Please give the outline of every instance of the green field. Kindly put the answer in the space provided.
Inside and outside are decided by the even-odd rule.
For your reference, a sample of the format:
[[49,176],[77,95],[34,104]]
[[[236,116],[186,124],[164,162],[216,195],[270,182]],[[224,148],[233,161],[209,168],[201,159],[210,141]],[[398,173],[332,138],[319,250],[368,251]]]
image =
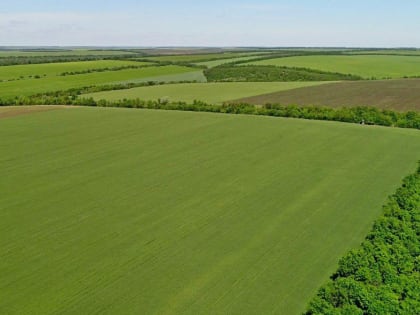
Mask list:
[[240,98],[280,91],[288,90],[303,87],[324,84],[321,82],[234,82],[230,83],[202,83],[180,84],[173,84],[153,86],[135,88],[126,90],[121,90],[101,92],[83,95],[86,97],[92,97],[97,100],[101,99],[112,100],[117,100],[126,98],[131,99],[138,98],[148,100],[156,100],[164,98],[170,101],[178,101],[191,102],[198,100],[210,103],[217,104]]
[[56,76],[64,72],[75,72],[93,69],[98,69],[118,67],[129,66],[136,66],[149,65],[154,63],[129,61],[109,60],[98,60],[96,61],[86,61],[70,62],[54,63],[34,64],[24,65],[2,66],[0,69],[0,80],[17,79],[21,77],[27,78],[29,76],[39,75],[40,76]]
[[189,81],[189,82],[193,81],[202,82],[202,83],[207,82],[207,79],[204,74],[202,70],[191,69],[191,71],[182,73],[170,74],[155,76],[152,78],[143,78],[119,81],[118,83],[126,83],[133,82],[135,83],[151,81],[151,80],[155,82],[174,82]]
[[252,56],[264,54],[264,52],[222,52],[224,53],[201,54],[195,54],[175,55],[165,56],[145,57],[149,60],[154,61],[161,61],[182,62],[192,62],[196,63],[202,61],[222,59],[227,59],[243,57],[248,56]]
[[420,153],[420,135],[418,131],[338,123],[251,116],[165,111],[95,108],[64,108],[0,119],[1,200],[0,205],[0,314],[44,314],[299,314],[319,287],[336,268],[337,261],[346,251],[358,245],[369,230],[387,196],[395,190],[403,176],[414,170]]
[[302,67],[325,71],[336,72],[347,74],[359,75],[366,78],[376,77],[377,78],[401,78],[405,76],[420,76],[420,58],[415,56],[393,56],[371,55],[347,56],[335,56],[321,55],[319,56],[304,56],[280,58],[252,62],[249,64],[262,65],[269,65],[293,67]]
[[239,57],[235,58],[221,59],[197,63],[197,65],[200,65],[205,66],[209,68],[215,67],[223,64],[240,61],[245,61],[260,57],[262,57],[263,56],[256,55],[254,56]]
[[60,90],[66,90],[72,88],[76,88],[94,85],[99,85],[123,82],[134,82],[140,79],[148,81],[153,81],[155,77],[184,74],[198,71],[192,68],[170,65],[172,66],[154,67],[150,67],[138,69],[132,69],[116,71],[102,72],[98,72],[60,77],[43,77],[40,79],[32,79],[4,82],[0,82],[0,98],[20,96],[27,96],[32,94],[50,92]]

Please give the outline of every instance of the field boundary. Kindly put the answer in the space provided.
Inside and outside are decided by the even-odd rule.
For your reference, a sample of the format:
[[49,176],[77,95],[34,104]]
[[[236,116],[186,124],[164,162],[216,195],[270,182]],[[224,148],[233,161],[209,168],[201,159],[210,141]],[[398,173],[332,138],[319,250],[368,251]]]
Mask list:
[[164,100],[154,101],[146,101],[139,99],[126,99],[118,101],[96,100],[92,98],[51,97],[43,96],[39,98],[25,98],[22,103],[15,99],[15,104],[6,104],[15,106],[28,105],[58,105],[79,106],[151,109],[217,113],[228,114],[237,114],[293,118],[312,120],[335,121],[339,122],[354,123],[364,125],[375,125],[389,127],[416,129],[420,129],[420,113],[415,111],[403,112],[404,113],[387,110],[380,110],[374,107],[363,106],[336,108],[311,106],[305,107],[300,107],[292,105],[286,106],[268,104],[264,105],[236,104],[211,105],[203,102],[197,101],[189,104],[184,102],[169,103]]

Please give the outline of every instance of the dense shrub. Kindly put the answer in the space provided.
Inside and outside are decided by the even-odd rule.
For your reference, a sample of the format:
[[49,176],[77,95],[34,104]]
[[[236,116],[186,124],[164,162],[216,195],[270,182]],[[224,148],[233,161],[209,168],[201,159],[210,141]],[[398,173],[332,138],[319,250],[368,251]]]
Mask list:
[[220,66],[205,70],[204,73],[209,82],[241,82],[245,81],[250,82],[274,82],[279,81],[283,82],[292,81],[330,81],[353,80],[360,80],[363,78],[355,75],[327,72],[305,68],[278,67],[276,66],[260,66],[256,65],[240,66],[235,66],[230,64],[226,64]]
[[338,269],[327,284],[322,287],[315,298],[310,302],[306,315],[325,314],[360,314],[369,315],[392,314],[420,314],[420,174],[420,166],[416,173],[404,179],[402,187],[392,196],[384,207],[384,214],[375,222],[372,230],[358,249],[353,250],[340,260]]
[[105,86],[97,86],[80,89],[74,89],[63,92],[54,92],[26,97],[19,97],[5,100],[0,99],[0,105],[67,105],[90,106],[115,107],[140,108],[147,108],[188,111],[199,111],[225,113],[297,118],[316,120],[323,120],[338,121],[352,123],[360,123],[373,125],[392,126],[396,127],[420,129],[420,113],[416,112],[411,112],[403,113],[377,109],[372,107],[362,107],[336,108],[309,106],[310,107],[289,106],[285,106],[273,104],[268,104],[261,106],[246,104],[235,104],[211,105],[200,101],[196,101],[192,104],[188,104],[184,102],[177,102],[173,103],[154,101],[147,101],[140,99],[125,99],[117,101],[99,100],[97,101],[92,98],[86,98],[78,96],[82,93],[91,93],[100,91],[159,84],[155,82],[146,82],[144,83],[115,85]]
[[145,68],[150,67],[155,67],[160,66],[162,65],[158,64],[150,63],[152,64],[140,65],[130,65],[113,67],[95,68],[78,71],[68,71],[60,73],[59,76],[64,76],[75,75],[86,74],[96,72],[118,71],[122,70],[133,69]]

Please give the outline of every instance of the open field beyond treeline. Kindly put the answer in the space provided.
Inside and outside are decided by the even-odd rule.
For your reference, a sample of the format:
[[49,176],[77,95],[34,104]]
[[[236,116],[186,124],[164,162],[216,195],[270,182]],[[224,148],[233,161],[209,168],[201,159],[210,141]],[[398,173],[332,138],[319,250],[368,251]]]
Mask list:
[[[0,82],[0,98],[4,97],[27,96],[39,93],[43,93],[95,85],[111,84],[115,84],[123,82],[135,82],[153,80],[159,81],[162,76],[174,81],[184,80],[186,74],[193,73],[195,78],[197,75],[197,69],[173,65],[158,67],[149,67],[137,69],[127,69],[116,71],[94,72],[90,73],[64,76],[50,76],[13,81],[4,82]],[[44,66],[48,68],[49,63]],[[39,67],[39,65],[34,65],[34,67]],[[178,74],[181,78],[176,78]],[[12,66],[16,68],[21,66]]]
[[233,102],[241,103],[241,102],[260,105],[269,103],[287,105],[312,106],[311,105],[336,107],[371,106],[383,109],[389,109],[399,111],[410,111],[408,110],[420,111],[420,79],[410,79],[408,80],[391,80],[343,82],[307,87],[293,90],[276,92],[257,96],[239,99]]
[[224,53],[200,54],[178,55],[165,56],[145,57],[145,59],[152,61],[158,61],[162,62],[166,61],[177,62],[187,62],[196,63],[211,60],[228,59],[245,57],[252,56],[257,56],[265,54],[261,52],[222,52]]
[[259,65],[268,65],[307,68],[318,70],[348,74],[358,75],[368,79],[375,77],[376,79],[389,78],[402,78],[405,76],[420,76],[420,56],[367,55],[347,56],[337,55],[339,56],[329,55],[321,55],[317,56],[300,56],[272,59],[251,62],[248,64]]
[[231,82],[229,83],[205,83],[175,84],[159,85],[134,88],[126,90],[107,91],[89,94],[84,94],[83,97],[92,97],[96,100],[105,99],[111,101],[121,100],[125,98],[129,99],[133,99],[137,98],[145,100],[163,100],[171,102],[181,101],[191,103],[195,100],[213,104],[218,104],[236,99],[242,97],[253,96],[262,94],[287,90],[316,85],[325,84],[325,82]]
[[153,63],[122,60],[97,60],[93,61],[62,62],[53,63],[37,64],[22,65],[4,66],[0,68],[0,81],[15,80],[21,80],[31,78],[38,75],[40,78],[50,76],[59,76],[64,74],[85,71],[89,70],[96,71],[103,69],[110,69],[122,67],[139,67],[149,65],[153,65]]
[[336,268],[338,259],[346,252],[360,243],[370,229],[388,195],[397,188],[403,176],[414,171],[420,150],[420,134],[415,130],[266,117],[166,111],[104,108],[64,108],[55,110],[5,117],[0,123],[1,202],[0,207],[0,291],[7,299],[0,299],[0,313],[5,314],[255,314],[300,314],[310,299]]

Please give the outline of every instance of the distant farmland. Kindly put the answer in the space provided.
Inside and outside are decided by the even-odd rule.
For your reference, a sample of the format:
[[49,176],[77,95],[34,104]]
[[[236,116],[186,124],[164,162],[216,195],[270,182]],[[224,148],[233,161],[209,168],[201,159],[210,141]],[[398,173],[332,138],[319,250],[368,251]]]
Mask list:
[[[20,314],[300,314],[319,287],[336,268],[337,261],[346,251],[359,244],[371,227],[388,195],[396,189],[402,177],[415,169],[420,149],[419,131],[338,123],[251,116],[165,111],[99,108],[66,108],[0,118],[1,199],[0,208],[0,293],[0,314]],[[26,110],[15,106],[0,111]]]
[[126,98],[130,99],[139,98],[145,100],[155,100],[164,99],[168,101],[177,101],[192,102],[196,100],[205,102],[218,104],[241,97],[252,96],[267,93],[293,89],[309,86],[323,84],[323,82],[255,82],[251,83],[247,82],[233,82],[231,83],[207,83],[199,84],[195,83],[189,84],[173,84],[142,87],[124,90],[109,91],[83,95],[83,97],[92,97],[97,100],[104,99],[112,101]]
[[[197,72],[197,69],[179,66],[170,65],[161,67],[150,67],[139,69],[129,69],[117,71],[96,72],[85,74],[66,76],[49,76],[38,79],[32,79],[4,82],[0,82],[0,98],[5,97],[26,96],[37,93],[42,93],[94,85],[108,84],[122,82],[138,81],[139,79],[148,80],[153,80],[154,77],[161,76],[184,74],[191,72]],[[172,77],[173,81],[177,81],[176,77]]]
[[379,55],[365,55],[345,56],[341,55],[335,56],[331,55],[320,55],[318,56],[299,56],[264,60],[260,61],[250,62],[250,64],[257,65],[267,65],[309,68],[317,70],[336,72],[347,74],[359,75],[365,78],[369,78],[374,77],[378,79],[385,78],[402,78],[405,76],[420,76],[420,56],[395,56],[391,55],[387,56]]
[[200,62],[195,63],[198,65],[205,66],[209,68],[215,67],[220,65],[228,63],[242,61],[240,62],[245,61],[253,59],[260,57],[261,56],[248,56],[244,57],[239,57],[224,59],[219,59],[210,61]]
[[270,103],[275,104],[308,106],[312,105],[338,107],[351,106],[372,106],[384,109],[390,109],[400,111],[404,111],[413,110],[420,111],[420,79],[412,79],[408,80],[363,81],[334,83],[291,90],[277,92],[251,97],[239,99],[233,102],[256,104],[265,104]]
[[150,57],[145,57],[145,59],[152,61],[159,61],[184,62],[188,62],[195,63],[203,61],[223,59],[227,59],[260,55],[265,53],[262,52],[221,52],[223,53],[201,54],[179,55],[162,56]]
[[100,69],[130,66],[138,66],[153,65],[153,63],[129,61],[123,60],[98,60],[94,61],[88,61],[66,62],[56,63],[36,64],[24,65],[2,66],[0,69],[0,81],[5,80],[27,79],[29,75],[32,77],[36,75],[42,78],[45,76],[56,76],[66,72],[74,72],[90,70],[96,70]]

